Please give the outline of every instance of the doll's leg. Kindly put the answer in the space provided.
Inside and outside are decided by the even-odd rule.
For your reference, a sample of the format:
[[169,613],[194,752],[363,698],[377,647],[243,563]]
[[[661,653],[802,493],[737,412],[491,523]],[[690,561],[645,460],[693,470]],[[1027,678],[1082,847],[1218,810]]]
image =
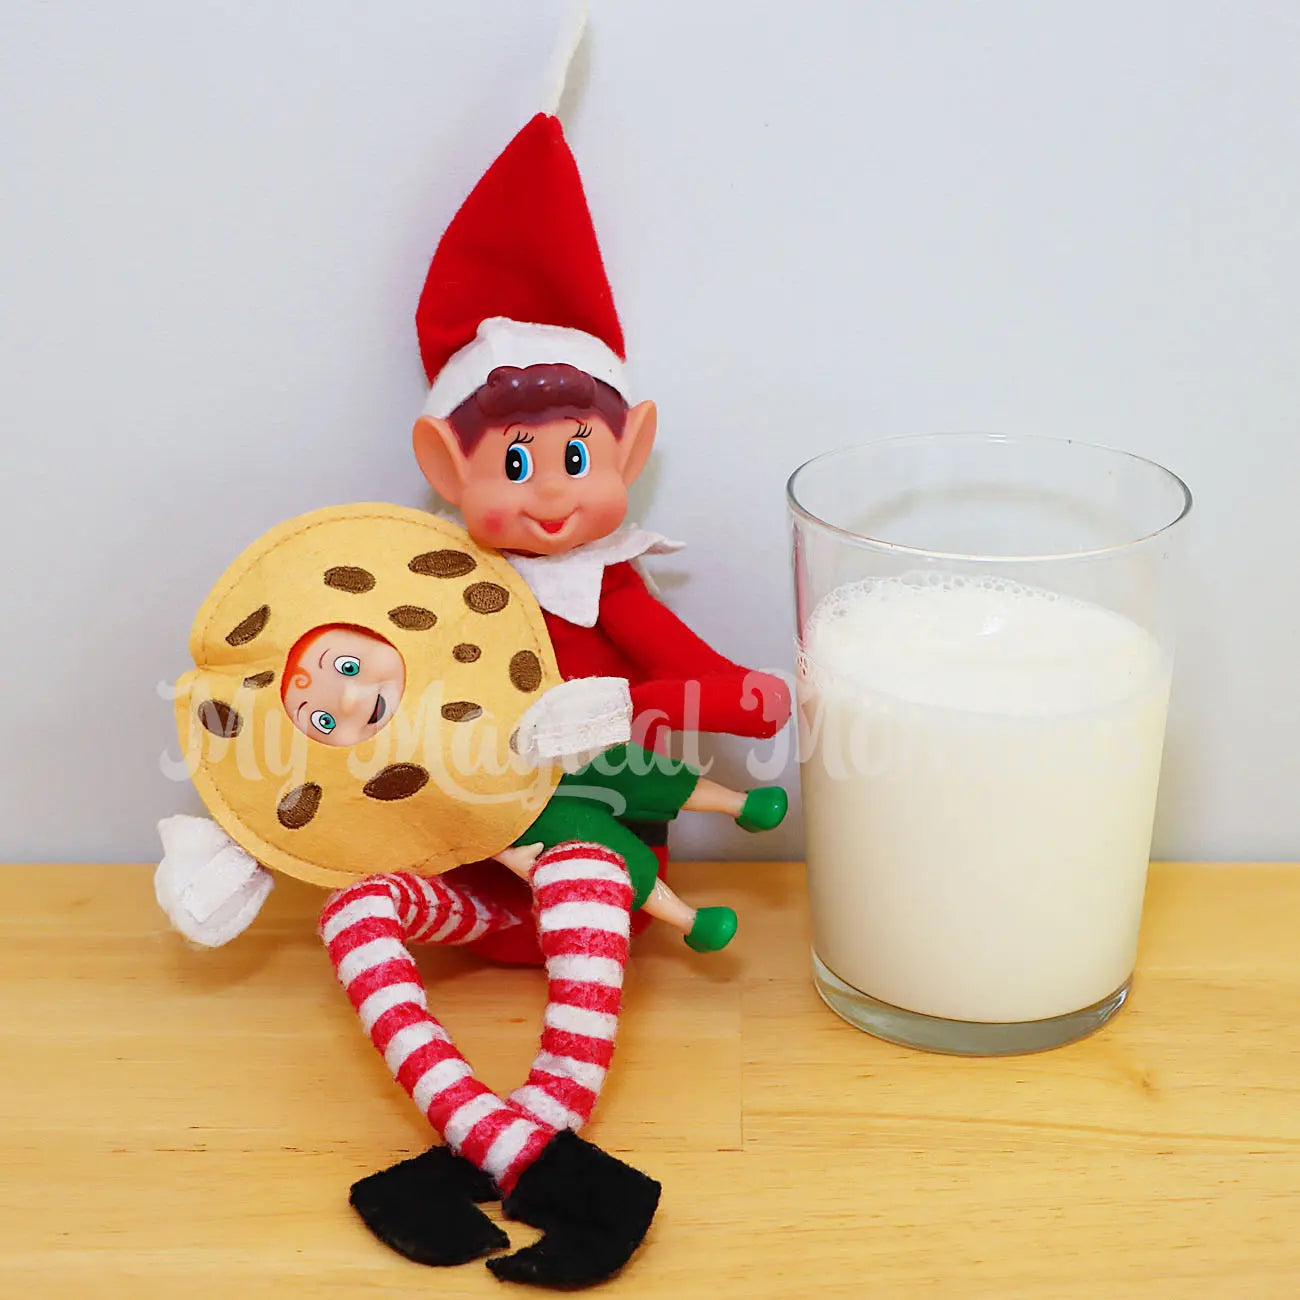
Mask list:
[[692,793],[683,806],[686,810],[722,813],[734,818],[740,815],[744,805],[745,795],[702,776]]
[[529,872],[538,911],[539,934],[548,978],[548,998],[539,1050],[525,1083],[509,1098],[550,1128],[578,1130],[589,1119],[600,1094],[613,1053],[628,948],[633,889],[622,857],[601,844],[569,842],[548,849]]
[[577,772],[561,778],[561,790],[600,791],[600,801],[622,822],[651,821],[670,821],[689,800],[700,779],[698,771],[686,763],[629,743],[606,750]]
[[544,843],[557,826],[581,824],[589,830],[609,829],[628,837],[603,811],[570,801],[538,819],[522,839],[538,835],[543,839],[508,848],[495,857],[531,885],[537,906],[539,938],[548,977],[548,999],[540,1048],[526,1084],[511,1094],[511,1099],[551,1128],[577,1130],[589,1119],[597,1101],[612,1054],[629,943],[634,890],[625,858],[603,843],[566,840],[545,848]]
[[331,896],[321,916],[321,932],[338,976],[373,1042],[397,1080],[449,1146],[507,1189],[555,1134],[512,1103],[504,1102],[475,1078],[471,1067],[430,1012],[419,973],[404,941],[467,943],[503,920],[471,895],[456,893],[435,877],[428,879],[402,873],[366,879]]
[[548,1128],[560,1130],[502,1199],[505,1214],[544,1230],[542,1239],[512,1255],[490,1259],[487,1267],[501,1279],[557,1287],[587,1286],[618,1271],[639,1245],[656,1211],[661,1187],[655,1181],[575,1135],[594,1109],[612,1058],[628,945],[633,888],[623,857],[602,844],[564,840],[537,856],[533,834],[548,840],[547,829],[571,821],[575,806],[539,819],[522,838],[526,844],[498,855],[507,866],[529,880],[535,900],[540,944],[548,974],[548,996],[539,1051],[526,1083],[509,1098]]
[[684,902],[661,878],[657,880],[643,908],[647,913],[679,930],[684,934],[689,934],[696,920],[697,909]]
[[645,1235],[658,1205],[660,1184],[570,1132],[586,1122],[599,1096],[612,1055],[627,955],[633,887],[622,857],[600,844],[569,841],[555,846],[538,858],[530,873],[549,985],[541,1044],[528,1079],[510,1098],[544,1122],[561,1130],[501,1202],[507,1216],[543,1229],[542,1239],[513,1254],[488,1260],[488,1268],[500,1279],[553,1287],[585,1286],[609,1277],[626,1263]]
[[[468,943],[495,925],[519,923],[468,893],[451,890],[443,880],[401,875],[367,880],[329,900],[321,927],[340,979],[392,1071],[449,1143],[360,1181],[353,1187],[352,1202],[378,1238],[417,1263],[460,1263],[508,1245],[508,1238],[473,1203],[501,1195],[506,1215],[543,1229],[542,1239],[514,1254],[488,1261],[499,1278],[552,1286],[587,1285],[617,1272],[641,1242],[658,1206],[659,1183],[568,1132],[559,1132],[515,1101],[503,1102],[478,1082],[443,1028],[429,1015],[421,980],[402,938]],[[609,1063],[626,959],[631,886],[621,859],[598,846],[567,845],[539,859],[531,874],[551,989],[540,1051],[526,1087],[538,1106],[590,1113]]]
[[703,776],[688,764],[628,743],[605,751],[577,773],[563,777],[560,788],[598,789],[618,804],[611,809],[622,822],[671,821],[681,809],[725,813],[748,831],[769,830],[782,823],[789,803],[785,792],[780,786],[760,787],[744,792],[732,790]]
[[[656,873],[658,878],[666,880],[670,857],[668,839],[669,823],[648,821],[633,820],[622,823],[649,849],[656,862]],[[631,936],[633,941],[652,924],[655,918],[643,909],[637,909],[632,916]]]
[[657,879],[643,907],[645,912],[679,930],[688,946],[699,952],[717,951],[728,945],[739,927],[736,913],[730,907],[714,906],[696,908],[682,900],[663,879]]
[[[402,874],[368,879],[332,897],[322,917],[322,932],[339,976],[372,1039],[396,1077],[452,1147],[490,1174],[505,1191],[539,1148],[536,1136],[514,1127],[490,1105],[500,1101],[473,1078],[471,1068],[428,1010],[423,986],[404,942],[470,943],[498,921],[479,900],[453,893],[438,879]],[[540,856],[531,870],[542,949],[548,974],[548,999],[539,1051],[526,1082],[510,1099],[548,1130],[582,1127],[595,1107],[612,1057],[627,956],[632,887],[621,857],[600,844],[565,843]]]
[[521,839],[521,844],[497,856],[518,875],[527,877],[531,864],[530,854],[539,846],[526,844],[535,837],[553,846],[578,837],[614,852],[624,862],[633,885],[633,907],[679,928],[688,946],[699,952],[717,951],[728,944],[737,931],[737,917],[732,909],[724,907],[694,908],[682,901],[658,875],[659,857],[635,833],[590,795],[591,785],[562,783],[558,792]]
[[757,787],[746,792],[736,791],[701,776],[683,807],[688,810],[721,813],[731,817],[744,829],[751,832],[773,829],[783,821],[788,808],[788,796],[781,786]]
[[[735,935],[738,924],[735,912],[730,907],[718,906],[694,908],[679,897],[659,876],[659,858],[631,829],[598,806],[590,814],[591,821],[601,823],[592,827],[592,837],[621,854],[626,862],[636,891],[636,902],[641,910],[672,925],[680,931],[687,945],[697,952],[713,952],[725,947]],[[649,798],[667,796],[659,806],[666,807],[674,796],[665,785],[652,785]]]

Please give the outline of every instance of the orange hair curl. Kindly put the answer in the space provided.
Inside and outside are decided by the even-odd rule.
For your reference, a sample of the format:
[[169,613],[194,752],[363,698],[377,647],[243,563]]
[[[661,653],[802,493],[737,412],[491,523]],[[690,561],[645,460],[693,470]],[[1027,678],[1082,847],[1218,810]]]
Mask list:
[[360,632],[370,636],[376,635],[367,629],[346,623],[323,624],[311,629],[298,638],[290,650],[286,660],[281,682],[281,697],[282,703],[290,686],[300,690],[306,690],[312,683],[312,674],[303,664],[306,646],[323,634],[344,630]]

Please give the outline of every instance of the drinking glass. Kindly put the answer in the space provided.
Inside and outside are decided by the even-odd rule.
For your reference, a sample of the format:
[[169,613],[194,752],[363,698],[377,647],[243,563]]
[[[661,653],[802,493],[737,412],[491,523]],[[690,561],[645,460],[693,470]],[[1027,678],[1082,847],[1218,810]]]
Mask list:
[[797,608],[797,694],[815,985],[828,1005],[850,1023],[891,1041],[942,1052],[987,1055],[1041,1050],[1076,1039],[1106,1023],[1128,997],[1137,946],[1174,653],[1175,575],[1192,496],[1180,478],[1148,459],[1075,441],[988,434],[937,434],[888,439],[819,456],[795,471],[788,484]]

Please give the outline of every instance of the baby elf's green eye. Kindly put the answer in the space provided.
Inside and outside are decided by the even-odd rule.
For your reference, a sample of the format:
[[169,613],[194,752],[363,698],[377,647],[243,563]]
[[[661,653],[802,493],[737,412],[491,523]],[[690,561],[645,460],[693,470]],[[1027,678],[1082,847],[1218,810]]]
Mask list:
[[359,659],[353,656],[339,656],[334,661],[335,670],[345,676],[354,677],[359,674],[361,667]]
[[335,718],[325,710],[314,710],[310,716],[311,724],[324,735],[329,735],[336,727],[337,723]]

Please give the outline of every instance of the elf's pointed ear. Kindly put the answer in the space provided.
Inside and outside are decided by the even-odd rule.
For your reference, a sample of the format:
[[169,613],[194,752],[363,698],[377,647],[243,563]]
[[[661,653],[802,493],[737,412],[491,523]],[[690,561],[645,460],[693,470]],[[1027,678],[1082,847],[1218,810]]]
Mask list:
[[646,399],[628,410],[620,445],[623,458],[621,470],[625,485],[630,486],[640,474],[647,461],[654,442],[657,426],[657,412],[653,402]]
[[449,421],[423,415],[413,426],[413,445],[416,458],[422,472],[434,491],[452,506],[460,507],[468,472],[468,464],[458,438]]

